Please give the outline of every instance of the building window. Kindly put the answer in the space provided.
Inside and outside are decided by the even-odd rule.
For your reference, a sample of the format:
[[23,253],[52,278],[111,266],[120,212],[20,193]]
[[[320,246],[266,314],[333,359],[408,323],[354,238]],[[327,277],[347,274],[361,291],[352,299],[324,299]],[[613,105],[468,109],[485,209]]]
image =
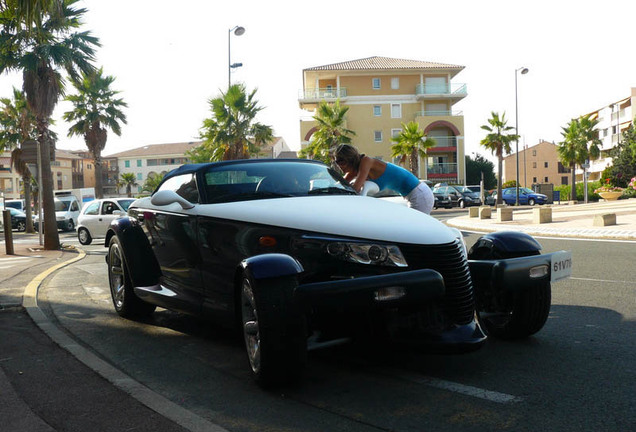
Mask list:
[[532,165],[533,168],[537,168],[537,163],[535,162],[533,162],[533,167]]
[[401,104],[391,104],[391,117],[394,118],[400,118],[402,117],[401,112]]
[[382,142],[383,138],[383,136],[382,131],[374,131],[374,141],[377,142]]
[[392,78],[391,79],[391,89],[399,89],[399,77],[394,77]]
[[374,105],[373,108],[373,112],[374,116],[381,116],[382,114],[382,109],[381,105]]
[[127,160],[125,162],[125,168],[130,168],[130,162],[131,161]]
[[396,138],[402,131],[402,129],[391,129],[391,136],[392,138]]
[[137,167],[142,167],[142,160],[137,160]]
[[536,156],[537,154],[536,149],[532,151],[532,156]]
[[568,178],[567,176],[563,176],[561,179],[561,184],[564,185],[568,185]]
[[381,87],[381,82],[380,78],[374,78],[373,77],[372,82],[373,89],[380,89]]
[[544,183],[549,183],[549,178],[547,177],[544,178]]
[[141,180],[143,179],[142,174],[143,173],[137,173],[136,178],[137,176],[137,180]]
[[537,183],[537,177],[533,177],[533,183]]
[[544,168],[548,168],[548,162],[546,162],[548,161],[544,162]]

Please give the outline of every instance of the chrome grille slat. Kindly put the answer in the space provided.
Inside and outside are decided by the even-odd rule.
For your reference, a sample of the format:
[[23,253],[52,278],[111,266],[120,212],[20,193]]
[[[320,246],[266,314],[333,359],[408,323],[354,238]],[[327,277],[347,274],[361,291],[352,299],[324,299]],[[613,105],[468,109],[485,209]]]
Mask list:
[[443,276],[446,287],[446,294],[442,303],[444,311],[455,324],[468,324],[473,320],[475,307],[472,281],[467,261],[464,257],[463,247],[459,241],[441,245],[399,245],[400,249],[404,255],[411,269],[419,269],[428,268],[437,271]]

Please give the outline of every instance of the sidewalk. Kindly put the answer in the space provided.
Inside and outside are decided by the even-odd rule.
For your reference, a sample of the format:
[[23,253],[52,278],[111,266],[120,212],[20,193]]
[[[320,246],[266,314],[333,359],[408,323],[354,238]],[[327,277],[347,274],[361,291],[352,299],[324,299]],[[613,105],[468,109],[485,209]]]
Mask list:
[[[139,384],[126,377],[101,359],[87,361],[86,357],[94,356],[88,349],[81,347],[46,317],[37,305],[37,287],[48,284],[48,275],[59,270],[67,272],[70,284],[77,275],[73,270],[73,261],[82,258],[83,251],[71,248],[57,251],[43,251],[35,239],[32,243],[14,242],[14,256],[4,255],[6,245],[0,243],[0,423],[0,429],[15,432],[88,431],[118,431],[125,430],[148,431],[224,430],[164,400],[147,401],[154,397]],[[538,208],[549,208],[545,206],[513,208],[513,221],[497,222],[496,209],[492,208],[491,219],[482,219],[466,215],[448,220],[448,225],[466,230],[485,231],[514,230],[526,232],[532,235],[597,239],[636,240],[636,199],[586,204],[552,204],[552,223],[533,224],[533,212]],[[616,226],[593,227],[594,216],[613,212],[616,216]],[[104,369],[128,386],[125,391],[104,378]],[[173,417],[164,413],[177,412]]]
[[[548,206],[520,207],[507,207],[513,210],[513,221],[497,222],[497,209],[491,206],[491,216],[488,220],[466,215],[448,220],[446,224],[460,229],[491,232],[495,231],[512,230],[524,232],[534,236],[543,236],[596,239],[636,240],[636,199],[631,199],[599,202],[586,204],[569,204],[565,202]],[[540,208],[548,208],[552,209],[552,222],[539,224],[534,222],[533,212]],[[594,217],[605,214],[616,214],[616,225],[602,226],[594,226]]]

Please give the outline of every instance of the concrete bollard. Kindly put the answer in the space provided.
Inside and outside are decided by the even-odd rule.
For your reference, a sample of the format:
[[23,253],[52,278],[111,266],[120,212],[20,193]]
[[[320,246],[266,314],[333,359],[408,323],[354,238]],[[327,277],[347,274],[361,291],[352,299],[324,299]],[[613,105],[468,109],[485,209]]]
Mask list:
[[469,217],[471,218],[475,217],[479,217],[479,207],[469,207]]
[[511,221],[513,220],[513,209],[510,207],[502,207],[497,210],[497,220],[498,222]]
[[552,207],[540,207],[533,209],[533,223],[535,224],[548,223],[552,222]]
[[616,225],[616,214],[614,213],[606,213],[608,214],[603,214],[595,215],[593,221],[593,226],[603,226]]
[[482,219],[490,219],[491,217],[491,210],[490,206],[483,206],[479,207],[479,218]]

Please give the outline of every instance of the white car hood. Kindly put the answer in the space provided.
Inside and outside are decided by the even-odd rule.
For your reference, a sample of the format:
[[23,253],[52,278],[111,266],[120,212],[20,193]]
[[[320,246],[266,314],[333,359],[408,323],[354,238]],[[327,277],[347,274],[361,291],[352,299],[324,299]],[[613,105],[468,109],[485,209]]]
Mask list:
[[457,234],[435,218],[408,207],[376,198],[361,196],[330,196],[297,197],[246,201],[203,205],[195,205],[192,209],[184,210],[177,204],[160,207],[152,205],[149,198],[136,201],[132,206],[175,212],[297,229],[327,234],[410,244],[442,244],[454,241]]

